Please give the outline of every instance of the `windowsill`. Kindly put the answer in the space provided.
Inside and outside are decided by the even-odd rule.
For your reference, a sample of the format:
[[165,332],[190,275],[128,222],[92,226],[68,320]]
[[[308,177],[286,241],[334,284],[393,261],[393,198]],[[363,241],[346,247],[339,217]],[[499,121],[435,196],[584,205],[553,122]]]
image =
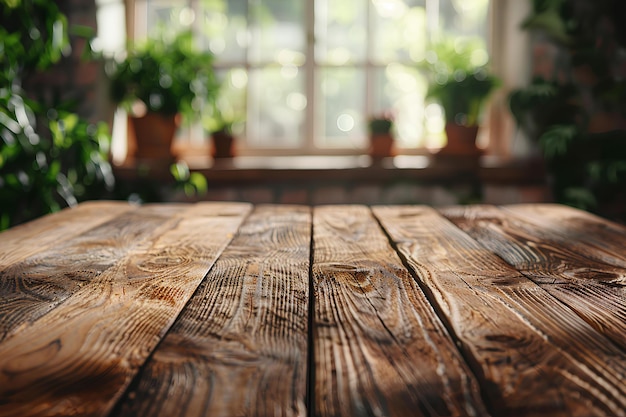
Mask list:
[[[518,160],[506,160],[490,156],[483,156],[478,159],[466,158],[441,159],[435,156],[415,155],[401,155],[374,161],[368,155],[340,156],[238,156],[233,158],[213,160],[209,157],[184,158],[191,170],[204,174],[210,183],[239,184],[257,184],[277,182],[287,183],[338,182],[342,181],[380,183],[398,180],[410,180],[431,183],[463,183],[474,182],[518,185],[545,184],[545,171],[538,161]],[[168,166],[149,168],[142,164],[129,160],[125,164],[113,167],[117,177],[123,180],[131,180],[145,178],[166,181],[171,180]]]

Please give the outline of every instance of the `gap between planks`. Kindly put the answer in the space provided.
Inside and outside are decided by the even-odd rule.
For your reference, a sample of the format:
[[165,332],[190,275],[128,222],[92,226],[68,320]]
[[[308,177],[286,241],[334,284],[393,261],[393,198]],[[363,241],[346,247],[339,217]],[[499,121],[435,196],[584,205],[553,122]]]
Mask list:
[[315,290],[314,344],[316,363],[315,414],[321,416],[383,415],[487,415],[474,377],[430,303],[401,261],[369,209],[364,206],[330,206],[314,208],[314,252],[313,275]]

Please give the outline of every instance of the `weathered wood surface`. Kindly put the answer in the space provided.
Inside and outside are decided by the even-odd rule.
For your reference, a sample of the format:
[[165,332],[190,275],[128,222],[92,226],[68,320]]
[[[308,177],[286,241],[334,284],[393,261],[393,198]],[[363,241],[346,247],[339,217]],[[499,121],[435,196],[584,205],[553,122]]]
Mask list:
[[215,265],[129,391],[114,414],[128,416],[301,416],[306,415],[308,309],[311,220],[310,208],[290,206],[265,206],[256,208]]
[[626,354],[597,332],[570,309],[506,263],[494,253],[471,238],[429,207],[376,207],[374,212],[429,293],[466,355],[481,383],[489,408],[495,415],[538,416],[626,416]]
[[626,350],[626,233],[624,228],[584,212],[561,206],[545,206],[519,205],[500,209],[493,206],[455,207],[444,210],[443,214],[485,246],[575,311],[592,326]]
[[319,416],[434,416],[477,416],[486,414],[475,380],[426,298],[406,269],[367,208],[358,206],[317,207],[314,212],[314,248],[313,275],[315,292],[313,333],[315,365],[315,414]]
[[123,213],[134,208],[127,203],[117,202],[86,202],[74,208],[64,210],[15,227],[0,233],[0,270],[51,246],[56,245]]
[[[19,241],[27,245],[26,239],[16,238],[6,242],[5,246],[15,250],[21,254],[37,252],[3,269],[0,274],[0,341],[11,334],[22,325],[33,322],[62,304],[68,297],[112,267],[131,250],[150,243],[153,238],[171,226],[173,213],[184,210],[184,207],[168,206],[148,206],[139,211],[120,211],[115,209],[128,208],[127,204],[123,206],[113,205],[97,206],[98,212],[69,209],[59,214],[70,214],[58,229],[44,226],[38,236],[49,244],[43,245],[44,249],[37,251],[28,246],[20,246]],[[96,223],[95,219],[106,219],[110,216],[117,216],[67,241],[65,237],[73,226],[78,230],[84,230]],[[50,219],[53,225],[59,224],[58,218]],[[36,234],[27,240],[37,240]],[[88,208],[97,208],[89,204]],[[29,231],[35,228],[29,226]]]
[[[250,208],[247,204],[200,204],[191,208],[184,208],[158,226],[142,218],[144,208],[134,212],[134,222],[122,215],[124,224],[111,229],[120,232],[127,228],[129,237],[147,227],[157,227],[157,235],[132,247],[114,264],[98,274],[88,276],[61,305],[6,339],[0,345],[0,416],[27,416],[106,415],[194,292],[219,254],[230,240]],[[49,259],[47,275],[82,275],[67,262],[79,259],[59,252],[55,264]],[[95,264],[106,261],[111,254],[99,246],[100,256],[91,257]],[[116,237],[106,236],[112,253],[118,248]],[[145,212],[172,211],[169,207],[146,207]],[[88,233],[83,248],[88,257],[92,236]],[[106,227],[99,230],[106,235]]]
[[255,208],[243,203],[202,203],[134,207],[124,203],[101,202],[84,204],[0,234],[0,416],[366,416],[417,415],[478,416],[626,416],[626,248],[626,228],[579,211],[555,205],[477,206],[434,209],[421,206],[387,207],[341,206],[262,206]]

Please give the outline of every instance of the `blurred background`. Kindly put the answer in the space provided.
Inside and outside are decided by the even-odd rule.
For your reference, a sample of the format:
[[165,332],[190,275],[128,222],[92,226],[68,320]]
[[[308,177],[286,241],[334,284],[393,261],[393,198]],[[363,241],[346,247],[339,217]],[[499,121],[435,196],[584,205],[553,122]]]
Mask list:
[[[136,202],[218,200],[306,204],[348,203],[371,204],[433,204],[557,202],[573,205],[622,222],[626,217],[626,62],[625,33],[618,20],[626,16],[625,6],[618,0],[360,0],[336,2],[325,0],[72,0],[56,1],[8,0],[2,3],[0,102],[0,225],[1,229],[87,199],[125,199]],[[475,138],[458,140],[451,136],[458,130],[473,130]],[[374,142],[381,134],[392,141],[382,152]],[[145,146],[141,125],[152,126]]]

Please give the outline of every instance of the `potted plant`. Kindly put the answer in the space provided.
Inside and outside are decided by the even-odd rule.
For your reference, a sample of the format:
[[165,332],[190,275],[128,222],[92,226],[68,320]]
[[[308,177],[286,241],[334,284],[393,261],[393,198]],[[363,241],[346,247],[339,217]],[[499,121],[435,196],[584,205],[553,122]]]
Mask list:
[[231,158],[234,156],[234,136],[232,130],[232,124],[224,124],[223,126],[212,132],[212,148],[211,155],[214,159]]
[[370,143],[369,154],[375,162],[376,161],[393,155],[393,149],[394,139],[392,135],[393,121],[392,115],[388,113],[384,113],[380,115],[370,117],[368,121],[368,127]]
[[107,68],[110,79],[111,98],[128,111],[136,140],[136,152],[135,157],[139,160],[173,161],[171,150],[172,141],[181,119],[188,122],[199,119],[204,106],[211,106],[219,88],[213,69],[214,56],[208,51],[199,51],[193,48],[192,32],[186,31],[177,35],[171,40],[164,36],[152,37],[143,43],[132,46],[123,60],[114,60]]
[[476,47],[470,42],[463,43],[450,41],[436,44],[432,51],[426,63],[432,77],[427,94],[427,98],[432,98],[439,102],[443,108],[446,122],[445,129],[448,144],[441,150],[441,155],[461,155],[478,156],[480,152],[475,143],[478,131],[481,112],[488,97],[500,84],[500,80],[489,72],[485,62],[476,62],[475,56],[481,56],[475,53]]
[[211,136],[211,156],[215,159],[232,158],[235,154],[235,136],[234,132],[235,128],[239,122],[232,109],[223,105],[222,106],[216,105],[214,112],[205,119],[204,126]]

